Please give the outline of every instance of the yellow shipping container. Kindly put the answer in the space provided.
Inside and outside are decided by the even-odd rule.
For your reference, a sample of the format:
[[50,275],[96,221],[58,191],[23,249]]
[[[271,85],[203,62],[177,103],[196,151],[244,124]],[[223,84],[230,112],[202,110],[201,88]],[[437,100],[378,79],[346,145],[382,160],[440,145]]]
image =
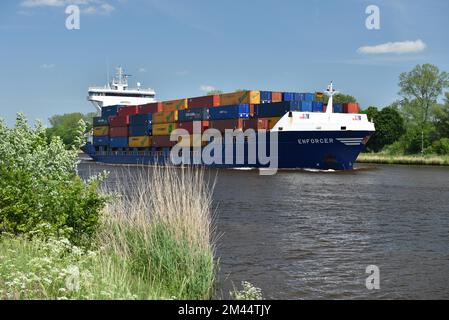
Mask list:
[[183,147],[198,147],[206,145],[209,142],[205,141],[202,141],[202,135],[200,134],[193,134],[188,136],[190,137],[188,138],[184,136],[180,137],[179,138],[178,146]]
[[161,111],[163,112],[159,112],[153,113],[152,123],[154,124],[173,123],[178,121],[178,111]]
[[268,118],[260,118],[258,119],[264,120],[268,120],[268,128],[271,130],[281,118],[282,117],[270,117]]
[[186,109],[188,108],[188,104],[187,99],[177,99],[179,100],[174,100],[162,102],[162,105],[163,111],[173,111]]
[[136,147],[134,148],[143,147],[150,147],[152,144],[152,140],[151,136],[131,136],[133,137],[129,137],[129,147]]
[[260,91],[241,91],[239,92],[223,94],[220,95],[220,105],[222,106],[238,104],[260,104]]
[[161,136],[170,135],[173,130],[177,128],[177,123],[166,123],[162,124],[153,124],[152,129],[152,134],[155,136]]
[[107,136],[109,133],[109,127],[107,126],[98,126],[93,128],[93,135],[96,136]]

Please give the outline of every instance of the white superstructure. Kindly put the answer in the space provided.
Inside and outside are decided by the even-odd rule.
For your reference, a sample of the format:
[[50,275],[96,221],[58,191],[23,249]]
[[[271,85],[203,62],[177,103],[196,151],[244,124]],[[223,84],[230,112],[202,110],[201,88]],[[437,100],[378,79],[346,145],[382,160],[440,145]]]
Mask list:
[[98,109],[101,110],[101,107],[115,105],[140,105],[155,102],[155,92],[152,88],[142,89],[139,82],[137,84],[137,88],[128,88],[128,79],[129,75],[124,74],[123,68],[119,67],[118,66],[116,75],[110,83],[103,87],[89,87],[87,99]]
[[333,96],[338,93],[338,92],[333,89],[332,81],[325,93],[330,96],[325,113],[313,112],[290,112],[286,114],[277,122],[272,131],[353,131],[375,131],[374,123],[370,122],[366,114],[358,114],[336,113],[333,112]]

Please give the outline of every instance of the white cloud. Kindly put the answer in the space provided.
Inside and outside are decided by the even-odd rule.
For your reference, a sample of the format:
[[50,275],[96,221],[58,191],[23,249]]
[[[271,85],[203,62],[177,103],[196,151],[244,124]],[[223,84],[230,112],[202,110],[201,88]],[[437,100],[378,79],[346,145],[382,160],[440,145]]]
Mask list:
[[420,52],[426,49],[427,45],[421,40],[419,39],[415,41],[391,42],[373,46],[367,46],[361,47],[356,51],[361,54],[384,54],[393,53],[397,54],[412,53]]
[[208,92],[216,90],[217,89],[213,86],[209,85],[201,85],[200,88],[200,90],[204,92]]
[[65,3],[65,1],[63,0],[26,0],[21,3],[21,6],[26,7],[34,7],[51,6],[55,7],[59,6],[63,6]]
[[42,64],[40,67],[40,68],[45,69],[51,69],[55,67],[55,64]]
[[138,71],[141,73],[146,73],[147,72],[146,68],[142,67],[141,68],[140,67]]
[[112,5],[105,3],[99,6],[90,6],[82,10],[82,13],[89,14],[100,14],[107,15],[116,9]]
[[72,5],[79,5],[81,8],[81,12],[85,14],[100,14],[107,15],[114,11],[115,7],[108,3],[102,0],[26,0],[21,2],[21,6],[26,8],[45,7],[58,7]]

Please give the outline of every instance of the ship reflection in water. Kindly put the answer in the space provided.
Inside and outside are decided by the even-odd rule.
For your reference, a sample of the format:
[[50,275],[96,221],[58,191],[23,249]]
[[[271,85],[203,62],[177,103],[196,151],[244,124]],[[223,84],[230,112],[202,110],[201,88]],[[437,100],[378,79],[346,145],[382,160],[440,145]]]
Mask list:
[[[304,299],[335,299],[350,298],[373,299],[424,298],[449,299],[449,232],[449,169],[437,167],[379,166],[362,165],[367,169],[346,172],[294,171],[281,171],[273,176],[260,176],[257,170],[211,170],[213,176],[218,172],[214,198],[217,207],[217,221],[218,231],[221,235],[217,252],[220,259],[220,275],[217,297],[226,297],[230,290],[244,280],[262,288],[265,298]],[[366,290],[365,281],[368,276],[365,272],[368,265],[377,265],[380,269],[380,290]],[[80,174],[84,175],[105,169],[112,172],[123,172],[122,167],[108,166],[85,161],[80,164]],[[145,169],[130,166],[127,174],[133,174]]]

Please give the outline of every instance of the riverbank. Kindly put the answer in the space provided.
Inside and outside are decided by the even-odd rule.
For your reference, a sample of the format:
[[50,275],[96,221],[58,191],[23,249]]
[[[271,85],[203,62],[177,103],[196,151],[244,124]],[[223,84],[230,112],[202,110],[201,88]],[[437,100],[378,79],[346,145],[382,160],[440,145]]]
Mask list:
[[426,165],[445,166],[449,166],[449,156],[425,155],[426,156],[416,155],[400,156],[383,154],[375,153],[361,153],[357,159],[357,163],[364,163],[387,164],[393,164],[416,165]]

